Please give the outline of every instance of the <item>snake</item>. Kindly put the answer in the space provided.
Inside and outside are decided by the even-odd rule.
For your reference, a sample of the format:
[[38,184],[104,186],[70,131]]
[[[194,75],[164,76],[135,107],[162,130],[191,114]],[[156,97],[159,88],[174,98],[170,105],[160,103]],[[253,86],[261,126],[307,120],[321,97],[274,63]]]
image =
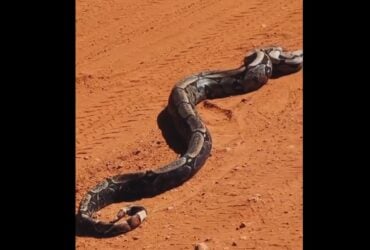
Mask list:
[[211,152],[212,144],[211,135],[195,108],[197,104],[205,100],[244,94],[259,89],[271,79],[297,72],[303,67],[303,50],[287,51],[278,46],[270,46],[251,50],[245,55],[242,64],[236,69],[205,71],[188,76],[176,83],[171,91],[166,108],[176,130],[187,146],[183,154],[177,159],[162,167],[138,172],[121,174],[103,180],[85,194],[80,202],[76,218],[76,232],[80,235],[95,237],[111,237],[126,233],[138,227],[148,216],[147,209],[140,205],[132,204],[121,209],[112,221],[102,221],[96,218],[96,212],[113,203],[136,201],[140,199],[153,197],[181,185],[195,175],[205,163]]

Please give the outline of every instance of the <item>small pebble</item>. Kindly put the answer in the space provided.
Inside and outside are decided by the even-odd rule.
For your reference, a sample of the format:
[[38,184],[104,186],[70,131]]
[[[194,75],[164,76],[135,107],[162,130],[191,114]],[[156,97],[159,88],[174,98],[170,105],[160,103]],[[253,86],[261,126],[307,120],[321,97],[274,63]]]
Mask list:
[[236,171],[240,169],[237,165],[236,167],[233,168],[234,171]]
[[195,246],[195,250],[208,250],[209,248],[206,244],[202,242],[203,243],[197,243]]

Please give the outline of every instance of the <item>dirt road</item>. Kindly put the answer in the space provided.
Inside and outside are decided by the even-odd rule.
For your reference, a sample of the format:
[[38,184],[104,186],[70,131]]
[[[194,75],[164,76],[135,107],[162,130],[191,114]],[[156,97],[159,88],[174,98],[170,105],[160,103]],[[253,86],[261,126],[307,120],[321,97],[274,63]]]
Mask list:
[[[302,49],[302,0],[267,0],[262,2],[257,0],[189,0],[185,1],[163,0],[77,0],[77,60],[76,177],[76,198],[77,206],[86,191],[106,177],[126,172],[156,168],[176,158],[177,154],[166,142],[158,125],[158,116],[165,107],[171,89],[175,82],[188,75],[209,69],[226,69],[239,66],[245,53],[255,47],[276,44],[288,49]],[[76,249],[193,249],[196,242],[205,242],[212,249],[302,249],[302,72],[270,81],[258,91],[249,94],[210,101],[213,105],[198,104],[200,114],[212,134],[213,142],[212,155],[197,175],[180,187],[153,198],[138,201],[148,208],[149,217],[139,228],[125,235],[107,239],[76,237]],[[101,218],[113,217],[122,204],[110,206],[101,212]]]

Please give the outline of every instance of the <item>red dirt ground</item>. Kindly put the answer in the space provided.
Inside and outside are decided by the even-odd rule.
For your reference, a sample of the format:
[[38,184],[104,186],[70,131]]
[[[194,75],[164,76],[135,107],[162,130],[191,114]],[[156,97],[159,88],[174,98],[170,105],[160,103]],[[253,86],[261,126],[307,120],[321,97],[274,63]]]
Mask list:
[[[105,178],[120,173],[156,168],[176,158],[177,154],[167,144],[157,124],[157,117],[166,105],[170,90],[175,82],[188,75],[210,69],[226,69],[239,66],[245,53],[256,47],[276,44],[290,50],[302,48],[302,0],[267,0],[262,2],[257,0],[186,0],[181,1],[167,0],[77,0],[77,77],[76,82],[77,104],[76,198],[77,206],[86,191]],[[204,242],[212,249],[302,249],[302,81],[302,71],[295,74],[271,80],[258,91],[244,95],[209,101],[217,106],[198,104],[198,110],[213,136],[213,148],[212,155],[198,174],[182,186],[150,199],[146,199],[136,202],[147,206],[149,218],[137,229],[125,235],[107,239],[76,237],[76,249],[193,249],[195,243]],[[100,213],[102,218],[113,217],[122,204],[109,206]],[[241,223],[245,224],[244,228],[238,228]]]

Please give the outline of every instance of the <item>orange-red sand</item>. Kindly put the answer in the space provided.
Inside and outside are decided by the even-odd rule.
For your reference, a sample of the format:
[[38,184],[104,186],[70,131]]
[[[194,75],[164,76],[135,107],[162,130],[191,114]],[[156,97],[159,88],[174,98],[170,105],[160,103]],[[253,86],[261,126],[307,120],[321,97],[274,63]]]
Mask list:
[[[105,178],[116,174],[156,168],[176,158],[177,154],[167,144],[157,123],[157,117],[166,105],[170,91],[175,82],[188,75],[210,69],[226,69],[239,66],[245,53],[256,47],[275,44],[291,50],[302,48],[302,1],[298,0],[181,0],[77,0],[77,75],[76,84],[77,102],[76,207],[86,191]],[[258,91],[249,94],[209,101],[217,106],[199,104],[198,109],[213,137],[213,148],[212,155],[198,174],[183,185],[156,197],[136,202],[146,206],[150,216],[139,228],[125,235],[107,239],[76,237],[76,249],[193,249],[195,243],[204,242],[212,249],[302,249],[302,71],[295,74],[272,80]],[[116,204],[101,210],[101,218],[113,217],[122,204]],[[241,223],[246,225],[239,229]]]

